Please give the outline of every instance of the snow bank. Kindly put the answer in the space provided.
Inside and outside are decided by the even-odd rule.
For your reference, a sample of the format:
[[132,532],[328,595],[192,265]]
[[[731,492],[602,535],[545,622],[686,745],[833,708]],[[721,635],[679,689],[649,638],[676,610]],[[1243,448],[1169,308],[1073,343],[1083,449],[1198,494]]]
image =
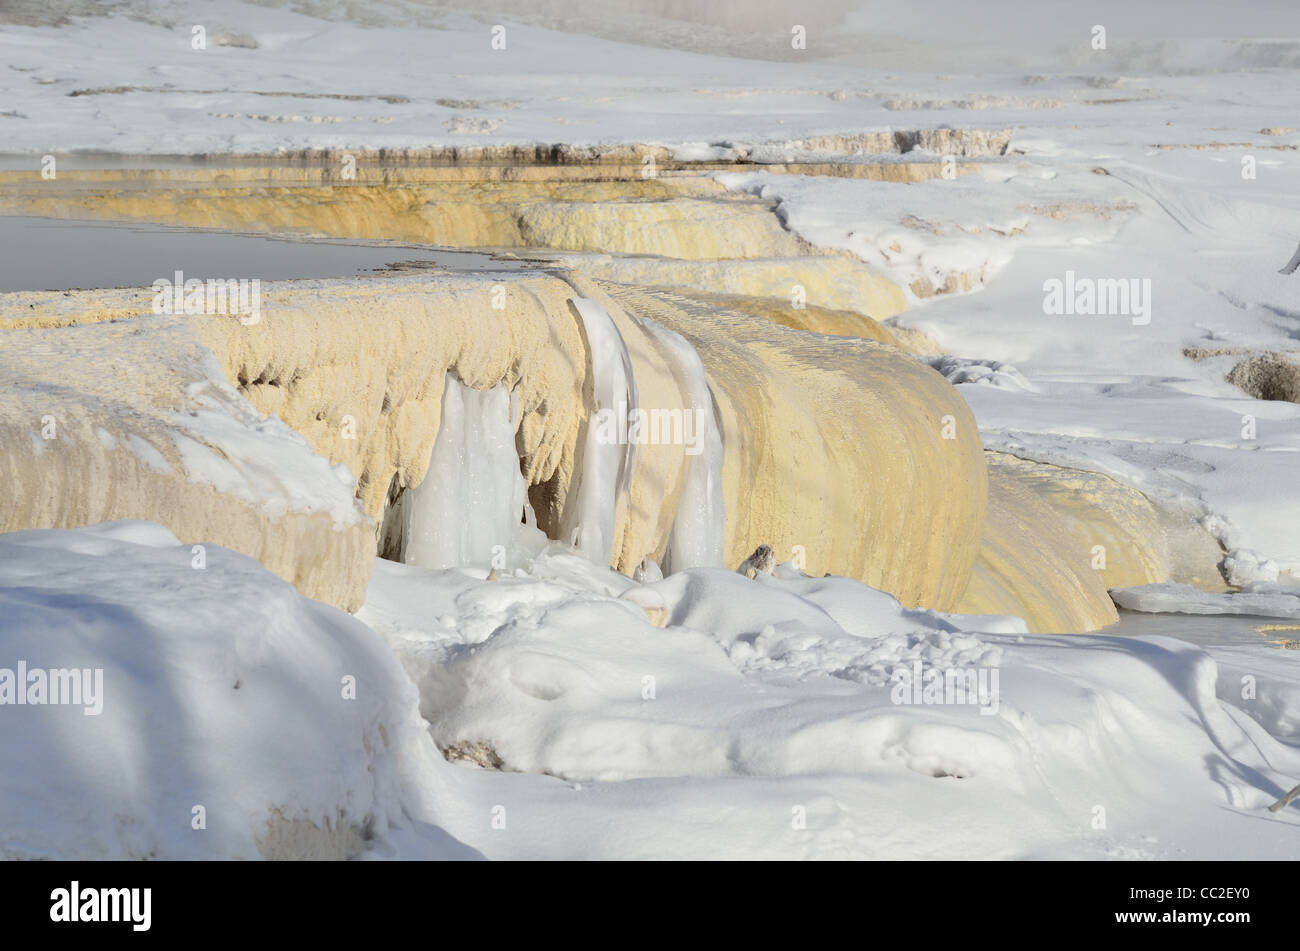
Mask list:
[[[721,569],[691,569],[649,586],[627,582],[622,592],[599,593],[597,579],[553,576],[547,552],[535,563],[496,583],[479,584],[464,574],[445,574],[437,588],[419,593],[440,626],[419,625],[427,634],[406,633],[391,642],[421,690],[422,708],[437,744],[446,751],[484,743],[508,769],[544,773],[579,781],[691,775],[766,774],[851,770],[880,756],[869,743],[845,762],[846,747],[825,745],[798,727],[805,714],[795,682],[825,677],[878,686],[917,663],[936,669],[997,666],[1002,652],[964,629],[1024,630],[1016,619],[950,616],[904,609],[895,598],[844,578],[810,579],[791,569],[754,581]],[[748,677],[768,674],[788,685],[757,705]],[[657,601],[668,611],[668,627],[655,629],[641,605]],[[386,629],[382,614],[367,609],[362,616]]]
[[[882,858],[961,857],[1194,858],[1291,855],[1295,814],[1268,815],[1266,807],[1300,778],[1300,758],[1288,742],[1300,728],[1300,660],[1258,647],[1199,649],[1168,637],[1032,637],[1016,619],[917,612],[848,578],[808,578],[787,564],[752,581],[732,572],[697,568],[645,586],[555,545],[493,583],[465,573],[378,562],[360,621],[300,596],[246,557],[214,546],[203,570],[162,526],[139,522],[0,536],[1,667],[103,669],[102,711],[88,717],[80,705],[4,705],[0,752],[23,767],[0,776],[0,851],[8,858],[581,858]],[[925,696],[908,679],[934,673],[974,689]],[[653,628],[640,601],[668,609],[668,626]]]
[[[692,569],[644,586],[553,547],[502,580],[485,583],[465,573],[380,564],[361,617],[385,638],[417,685],[434,740],[483,802],[501,803],[511,817],[507,834],[487,831],[482,807],[446,828],[489,856],[830,858],[1014,857],[1195,858],[1248,854],[1284,857],[1294,852],[1295,815],[1272,819],[1266,807],[1300,778],[1300,757],[1288,743],[1300,721],[1300,669],[1285,653],[1260,647],[1205,651],[1169,637],[1031,637],[1016,618],[949,615],[904,609],[895,598],[846,578],[809,578],[788,564],[752,579],[717,569]],[[642,607],[653,602],[668,611],[667,626],[655,628]],[[944,687],[927,698],[922,685],[931,678]]]
[[[188,546],[155,522],[117,522],[74,531],[29,531],[0,535],[0,655],[6,668],[99,671],[99,713],[77,704],[6,705],[0,720],[0,753],[11,766],[0,777],[0,855],[7,859],[353,858],[394,832],[417,827],[404,804],[403,775],[418,759],[424,736],[414,691],[385,647],[365,626],[336,609],[302,597],[247,556],[212,545],[200,567]],[[426,841],[439,842],[446,858],[472,854],[446,835],[425,827]]]

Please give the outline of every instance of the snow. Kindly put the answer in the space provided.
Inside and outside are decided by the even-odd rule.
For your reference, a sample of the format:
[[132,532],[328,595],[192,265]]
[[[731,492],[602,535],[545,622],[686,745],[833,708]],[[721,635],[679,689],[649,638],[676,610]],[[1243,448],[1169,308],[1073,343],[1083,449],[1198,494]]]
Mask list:
[[[790,564],[752,580],[718,569],[692,569],[644,587],[589,564],[572,574],[575,556],[555,545],[520,574],[486,583],[462,571],[433,572],[379,562],[361,618],[388,642],[417,686],[432,737],[442,749],[491,748],[507,773],[462,763],[458,768],[514,817],[505,835],[446,827],[488,856],[821,858],[1016,857],[1048,856],[1146,858],[1293,855],[1295,837],[1282,829],[1300,818],[1260,813],[1300,776],[1300,754],[1285,741],[1295,735],[1300,689],[1300,658],[1258,647],[1223,648],[1228,666],[1219,667],[1219,648],[1198,648],[1172,638],[1028,636],[1007,619],[950,617],[901,609],[893,598],[844,578],[803,578]],[[969,671],[997,688],[991,703],[893,702],[918,663],[921,670]],[[637,604],[650,591],[669,608],[669,626],[655,629]],[[1244,699],[1242,674],[1260,681],[1254,699]]]
[[[6,705],[0,718],[0,750],[11,765],[0,779],[0,855],[4,858],[252,858],[277,852],[270,828],[274,819],[356,826],[366,835],[383,836],[393,826],[412,826],[402,796],[403,744],[422,733],[412,688],[389,653],[365,626],[343,612],[304,598],[249,557],[207,545],[201,569],[193,552],[159,524],[119,522],[72,531],[30,531],[0,535],[0,653],[5,667],[101,670],[102,712],[86,717],[77,705]],[[432,839],[447,857],[470,852],[435,834]],[[345,699],[343,678],[355,678],[355,699]],[[195,807],[202,806],[205,825],[195,829]]]
[[1007,389],[1026,391],[1035,388],[1014,366],[999,361],[966,359],[949,355],[922,359],[954,385],[973,383]]
[[[132,14],[0,28],[0,128],[12,167],[31,169],[45,150],[156,154],[549,142],[667,143],[682,160],[809,158],[798,138],[866,129],[1014,129],[1007,156],[969,161],[958,177],[905,184],[769,173],[718,174],[725,186],[767,197],[789,231],[870,262],[906,289],[911,309],[893,323],[929,333],[944,353],[926,361],[957,386],[976,414],[985,448],[1103,473],[1198,521],[1223,544],[1230,594],[1168,584],[1113,591],[1128,615],[1110,632],[1086,637],[1028,635],[1020,619],[905,610],[891,596],[844,578],[807,578],[790,564],[750,579],[720,566],[717,445],[692,458],[667,566],[629,578],[606,569],[633,448],[587,440],[574,548],[524,532],[510,393],[448,384],[429,477],[407,502],[410,565],[379,561],[356,619],[303,597],[248,558],[209,544],[200,570],[193,550],[156,524],[131,523],[0,535],[0,667],[103,669],[103,710],[7,704],[0,715],[0,775],[0,857],[243,858],[300,852],[371,858],[1295,858],[1300,811],[1265,808],[1300,780],[1300,654],[1266,646],[1263,620],[1300,618],[1299,405],[1255,400],[1224,381],[1233,354],[1190,360],[1184,351],[1295,349],[1300,283],[1275,273],[1296,247],[1300,136],[1263,133],[1292,121],[1298,43],[1251,44],[1244,36],[1298,33],[1294,10],[1271,4],[1174,17],[1108,0],[1089,16],[1111,25],[1113,56],[1095,55],[1045,8],[1021,19],[981,4],[936,17],[932,3],[859,12],[838,46],[798,64],[633,46],[628,28],[602,39],[509,20],[509,51],[492,52],[486,25],[453,15],[411,27],[380,15],[364,24],[233,2],[129,5]],[[219,368],[190,396],[213,403],[177,421],[229,453],[224,460],[193,441],[178,444],[188,473],[222,491],[358,518],[346,470],[302,462],[302,439],[276,419],[225,421]],[[1044,286],[1068,275],[1151,281],[1151,319],[1049,315]],[[600,406],[637,405],[628,356],[607,313],[578,299]],[[713,410],[706,384],[674,335],[646,326],[675,358],[693,406]],[[252,35],[257,45],[189,49],[190,21]],[[990,21],[1019,50],[989,71]],[[495,582],[483,570],[511,534],[521,539]],[[168,466],[157,448],[128,436],[126,446],[152,468]],[[960,701],[931,687],[943,678],[977,686]],[[880,32],[871,54],[838,51]],[[928,59],[899,38],[926,37]]]
[[[356,479],[345,464],[331,464],[313,451],[305,438],[273,415],[263,418],[225,378],[222,369],[210,352],[204,350],[203,367],[207,377],[189,384],[185,389],[198,408],[170,414],[178,430],[172,436],[189,479],[258,504],[269,518],[279,518],[287,512],[328,512],[336,528],[353,525],[365,518],[354,497]],[[151,468],[157,468],[162,454],[136,439],[127,444]],[[219,454],[208,446],[220,446]]]
[[[15,167],[38,169],[41,154],[89,150],[131,154],[255,153],[308,148],[395,148],[447,144],[644,142],[679,146],[682,156],[714,158],[751,145],[862,128],[1005,127],[1044,115],[1103,139],[1125,107],[1148,118],[1152,99],[1170,97],[1176,118],[1197,112],[1181,103],[1188,89],[1228,101],[1238,119],[1257,128],[1287,124],[1287,83],[1260,99],[1211,77],[1214,70],[1295,66],[1300,25],[1294,8],[1199,10],[1194,18],[1167,2],[1141,9],[1113,0],[1096,4],[1086,23],[1008,0],[986,3],[961,16],[932,2],[854,12],[842,22],[809,23],[817,12],[792,1],[715,30],[682,20],[682,5],[658,18],[600,16],[589,9],[548,19],[529,2],[496,2],[476,18],[428,8],[414,14],[404,4],[246,3],[233,0],[130,0],[102,5],[106,16],[73,16],[62,26],[3,25],[0,31],[0,99],[5,151],[21,157]],[[811,24],[807,50],[791,50],[790,24]],[[1093,22],[1109,25],[1109,51],[1090,49]],[[506,26],[506,49],[492,49],[492,26]],[[250,36],[256,46],[221,44],[221,34]],[[191,48],[196,24],[208,30],[207,49]],[[1280,37],[1275,43],[1250,42],[1256,36]],[[691,53],[664,47],[689,43]]]
[[[892,598],[846,579],[805,579],[789,565],[755,581],[718,569],[694,569],[644,587],[554,545],[524,572],[486,583],[471,573],[380,562],[359,620],[304,598],[244,556],[209,546],[205,570],[161,525],[116,523],[74,531],[21,532],[0,537],[0,644],[31,666],[104,668],[104,707],[98,718],[66,707],[7,706],[0,721],[0,752],[25,766],[0,777],[0,839],[5,857],[255,857],[269,810],[319,823],[341,810],[365,827],[363,858],[674,857],[1187,857],[1292,855],[1299,815],[1262,810],[1300,777],[1300,753],[1285,742],[1300,730],[1300,657],[1253,647],[1200,649],[1170,638],[1025,636],[994,621],[901,610]],[[902,670],[983,671],[997,703],[894,702]],[[495,750],[504,771],[445,761],[437,749],[473,742]],[[669,627],[655,629],[629,591],[656,592],[671,611]],[[191,807],[206,806],[207,829],[191,829]],[[342,699],[340,683],[356,676],[356,700]],[[1251,699],[1242,699],[1246,674],[1258,681]]]

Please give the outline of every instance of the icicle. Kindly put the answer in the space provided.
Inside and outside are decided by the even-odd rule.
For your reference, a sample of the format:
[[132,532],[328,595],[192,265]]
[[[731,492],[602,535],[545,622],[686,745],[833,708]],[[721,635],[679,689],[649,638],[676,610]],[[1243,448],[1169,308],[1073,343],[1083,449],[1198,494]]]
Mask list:
[[472,390],[449,373],[445,382],[441,423],[425,479],[411,491],[406,507],[406,562],[430,568],[492,565],[517,546],[519,531],[530,529],[521,523],[521,515],[527,514],[527,485],[520,471],[515,445],[515,408],[512,394],[502,385],[486,391]]
[[685,382],[690,410],[698,423],[690,430],[698,441],[692,448],[700,450],[687,456],[687,473],[680,495],[663,568],[666,574],[694,567],[720,567],[723,563],[725,544],[725,510],[721,477],[723,449],[713,401],[703,366],[698,354],[685,338],[650,319],[644,319],[641,325],[664,346],[670,360],[674,362],[678,377]]
[[622,337],[610,316],[596,300],[575,297],[573,302],[582,320],[590,350],[594,385],[595,407],[587,429],[582,468],[576,488],[577,500],[568,510],[560,537],[576,537],[576,546],[586,557],[599,564],[611,564],[620,504],[627,505],[635,448],[632,444],[604,438],[596,415],[603,410],[624,416],[636,408],[638,400],[631,360]]

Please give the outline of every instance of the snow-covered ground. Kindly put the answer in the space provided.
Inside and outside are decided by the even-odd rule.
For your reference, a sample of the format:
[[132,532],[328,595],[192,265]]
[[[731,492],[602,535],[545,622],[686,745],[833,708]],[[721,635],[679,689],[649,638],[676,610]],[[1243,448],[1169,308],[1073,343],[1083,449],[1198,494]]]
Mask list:
[[[359,620],[301,597],[250,559],[215,547],[197,569],[191,549],[151,523],[116,523],[87,530],[15,533],[0,538],[0,627],[8,664],[103,671],[94,706],[4,706],[0,745],[24,770],[6,770],[0,796],[0,852],[6,857],[169,857],[346,854],[350,846],[370,858],[568,857],[917,858],[1294,856],[1297,818],[1265,810],[1300,774],[1300,654],[1240,647],[1198,648],[1172,638],[1024,636],[1012,619],[947,617],[901,609],[893,599],[846,579],[803,579],[788,566],[754,580],[716,569],[694,569],[642,586],[554,545],[523,571],[489,582],[458,568],[439,572],[380,561]],[[293,820],[353,829],[355,835],[309,836]],[[645,606],[665,608],[668,627],[654,627]]]
[[[792,229],[818,243],[850,250],[912,289],[920,279],[940,288],[948,274],[970,274],[973,292],[913,298],[913,309],[894,322],[928,332],[950,355],[1010,365],[959,388],[976,413],[985,447],[1046,462],[1103,472],[1171,507],[1195,515],[1229,549],[1258,550],[1284,571],[1300,571],[1300,405],[1254,399],[1224,379],[1234,364],[1252,352],[1294,352],[1300,339],[1300,282],[1278,273],[1300,242],[1300,162],[1294,151],[1155,149],[1150,130],[1137,126],[1120,141],[1096,142],[1095,131],[1065,128],[1016,133],[1010,159],[973,176],[901,186],[852,180],[749,174],[720,176],[727,184],[781,200],[778,211]],[[1127,312],[1103,315],[1049,313],[1050,281],[1066,287],[1072,273],[1074,284],[1102,280],[1137,281]],[[1211,143],[1251,138],[1227,108],[1199,119],[1193,140]],[[1257,179],[1242,179],[1242,156],[1257,158]],[[1185,350],[1208,350],[1210,358],[1194,362]],[[1264,74],[1256,81],[1265,90],[1280,79]]]
[[[1263,0],[1187,15],[1181,5],[1097,0],[1085,11],[1062,17],[1053,5],[996,0],[968,9],[938,0],[883,6],[831,0],[763,4],[761,13],[747,4],[603,3],[599,0],[504,0],[484,5],[435,0],[372,0],[366,3],[290,0],[19,0],[0,13],[0,151],[21,168],[48,152],[192,154],[310,148],[613,142],[693,145],[782,142],[792,138],[884,128],[1003,128],[1044,123],[1078,130],[1105,151],[1116,133],[1165,131],[1174,141],[1202,124],[1207,106],[1249,132],[1292,123],[1289,73],[1300,61],[1300,12],[1284,0]],[[638,6],[671,13],[640,19],[625,14]],[[710,8],[735,21],[710,30]],[[1106,27],[1106,50],[1092,49],[1097,25]],[[804,27],[803,48],[795,49],[795,27]]]
[[[1198,648],[1171,638],[1025,636],[1010,619],[950,617],[901,610],[893,599],[847,579],[802,579],[788,567],[754,580],[720,570],[695,569],[646,586],[597,570],[570,553],[553,548],[520,576],[483,584],[460,570],[435,573],[381,562],[360,616],[390,645],[421,692],[421,707],[438,746],[550,779],[466,770],[495,803],[522,807],[524,819],[499,833],[456,823],[445,827],[490,857],[530,855],[550,835],[552,855],[828,858],[1192,857],[1295,856],[1297,819],[1265,810],[1300,770],[1300,655],[1256,648]],[[934,671],[960,671],[971,690],[925,694],[925,683]],[[664,605],[669,627],[653,628],[638,604]]]
[[[304,599],[249,559],[211,547],[200,571],[189,549],[155,525],[118,526],[0,536],[0,667],[103,669],[103,712],[0,705],[0,750],[32,768],[0,777],[0,856],[251,856],[317,848],[368,857],[1117,858],[1294,857],[1300,850],[1300,812],[1266,807],[1300,780],[1300,654],[1196,625],[1196,645],[1169,635],[1026,636],[1019,620],[902,610],[892,598],[850,580],[696,569],[640,584],[553,545],[484,581],[485,570],[435,570],[380,561],[356,619]],[[478,20],[435,4],[377,4],[364,24],[333,6],[132,1],[105,17],[33,15],[0,28],[0,149],[5,167],[37,169],[43,152],[177,154],[551,142],[667,144],[684,156],[809,154],[797,140],[881,128],[1013,129],[1007,155],[983,157],[974,173],[908,185],[751,172],[718,176],[728,186],[774,198],[785,226],[815,243],[856,253],[907,288],[912,308],[894,322],[927,332],[952,359],[940,365],[974,409],[986,448],[1106,474],[1197,520],[1223,544],[1242,595],[1136,588],[1118,597],[1134,610],[1297,617],[1300,570],[1300,404],[1254,399],[1224,378],[1245,354],[1300,349],[1300,275],[1277,274],[1300,242],[1300,138],[1294,112],[1300,26],[1287,4],[1257,3],[1169,19],[1106,2],[1074,24],[1032,18],[1007,34],[1024,55],[979,60],[989,28],[960,43],[965,18],[851,16],[822,50],[814,30],[806,62],[790,52],[788,25],[757,28],[728,57],[630,45],[636,33],[599,20],[583,36],[575,22],[500,3]],[[1049,281],[1137,280],[1127,312],[1102,317],[1050,313]],[[905,54],[930,23],[953,68]],[[320,844],[291,820],[328,820],[337,833]],[[937,698],[925,686],[937,672],[963,688]],[[1109,26],[1109,50],[1088,45],[1094,22]],[[507,49],[491,48],[494,22],[507,23]],[[206,25],[207,50],[191,49],[193,25]],[[208,830],[192,828],[194,806],[205,805]]]

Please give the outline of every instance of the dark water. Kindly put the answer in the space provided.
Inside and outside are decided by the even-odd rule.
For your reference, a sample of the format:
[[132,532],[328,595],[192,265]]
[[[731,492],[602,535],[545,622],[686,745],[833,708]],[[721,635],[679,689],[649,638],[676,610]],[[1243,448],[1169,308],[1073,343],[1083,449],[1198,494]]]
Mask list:
[[0,216],[0,292],[120,287],[149,287],[159,277],[172,281],[177,270],[187,278],[223,278],[273,280],[377,276],[398,262],[410,262],[413,267],[481,271],[507,271],[528,269],[537,266],[525,261],[495,258],[489,253],[350,239],[320,239],[184,229],[147,224]]

